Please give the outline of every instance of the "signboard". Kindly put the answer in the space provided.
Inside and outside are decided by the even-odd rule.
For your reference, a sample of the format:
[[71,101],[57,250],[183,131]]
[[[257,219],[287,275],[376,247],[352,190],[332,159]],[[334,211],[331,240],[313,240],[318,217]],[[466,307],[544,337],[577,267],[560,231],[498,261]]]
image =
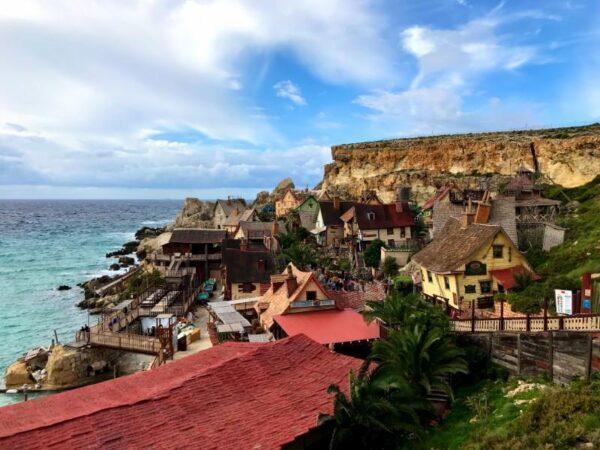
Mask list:
[[556,310],[557,314],[563,314],[570,315],[572,314],[572,310],[573,296],[572,291],[566,290],[561,290],[555,289],[555,298]]

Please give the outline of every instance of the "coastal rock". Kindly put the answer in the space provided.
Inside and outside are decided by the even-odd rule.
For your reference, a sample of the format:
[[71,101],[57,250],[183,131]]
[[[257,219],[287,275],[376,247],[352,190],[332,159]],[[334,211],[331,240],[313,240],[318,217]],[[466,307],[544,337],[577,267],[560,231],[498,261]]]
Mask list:
[[166,231],[171,231],[176,228],[209,228],[213,227],[213,212],[215,204],[214,202],[206,201],[202,201],[196,198],[186,198],[182,209],[173,222],[166,227]]
[[165,227],[158,227],[154,228],[145,226],[135,232],[135,237],[137,241],[142,241],[143,239],[156,237],[165,231]]
[[116,271],[117,271],[121,268],[119,264],[118,263],[114,263],[109,266],[109,270]]
[[134,265],[135,263],[135,259],[132,257],[125,256],[121,256],[120,258],[119,256],[118,262],[119,264],[127,266]]
[[411,187],[414,201],[421,202],[433,194],[439,187],[451,182],[458,188],[477,188],[485,186],[497,192],[520,165],[540,172],[543,181],[556,183],[568,187],[578,186],[594,178],[600,171],[600,123],[588,126],[546,130],[486,133],[399,139],[332,146],[332,162],[325,167],[322,187],[330,191],[334,189],[350,198],[358,199],[364,190],[374,190],[384,202],[394,201],[396,187]]
[[21,388],[25,384],[33,384],[34,381],[30,374],[27,366],[24,361],[17,361],[8,367],[6,371],[5,378],[5,383],[7,388]]
[[106,258],[128,255],[136,251],[139,244],[139,241],[130,241],[124,244],[123,244],[122,248],[116,251],[110,252],[106,254]]
[[63,291],[70,290],[71,288],[70,286],[66,285],[59,285],[57,288],[58,291]]

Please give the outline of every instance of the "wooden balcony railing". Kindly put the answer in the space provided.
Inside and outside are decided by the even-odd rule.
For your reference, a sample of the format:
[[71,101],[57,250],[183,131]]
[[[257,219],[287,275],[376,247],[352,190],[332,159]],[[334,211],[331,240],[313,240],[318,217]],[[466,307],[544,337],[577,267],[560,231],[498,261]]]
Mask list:
[[488,318],[482,319],[472,318],[451,320],[450,326],[452,331],[459,332],[494,332],[498,331],[517,332],[571,331],[594,332],[600,331],[600,314],[581,314],[572,316],[534,317],[529,316],[521,317],[499,318]]

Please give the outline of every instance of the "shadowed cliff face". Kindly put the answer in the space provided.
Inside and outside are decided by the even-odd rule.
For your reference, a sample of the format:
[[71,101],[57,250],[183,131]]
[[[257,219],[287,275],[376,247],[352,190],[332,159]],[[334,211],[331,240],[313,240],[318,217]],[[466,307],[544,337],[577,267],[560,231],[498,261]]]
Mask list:
[[538,169],[546,180],[568,187],[578,186],[592,180],[600,171],[600,124],[587,126],[546,130],[489,133],[402,139],[332,146],[333,162],[325,167],[323,186],[357,198],[364,189],[375,189],[383,201],[393,201],[395,187],[410,186],[417,201],[422,201],[435,192],[436,188],[448,182],[454,182],[458,187],[471,188],[480,187],[482,183],[494,190],[498,189],[522,164],[532,170]]

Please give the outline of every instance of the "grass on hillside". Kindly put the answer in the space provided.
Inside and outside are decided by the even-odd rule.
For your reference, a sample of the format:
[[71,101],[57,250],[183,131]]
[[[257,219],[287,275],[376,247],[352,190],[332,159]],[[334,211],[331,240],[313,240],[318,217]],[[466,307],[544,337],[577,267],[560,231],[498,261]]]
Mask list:
[[600,445],[600,379],[591,383],[575,382],[567,387],[549,386],[545,380],[530,380],[543,387],[524,391],[510,398],[506,394],[517,387],[518,380],[512,379],[508,381],[485,381],[458,391],[452,410],[439,426],[432,428],[417,448],[424,449],[500,449],[515,450],[539,448],[566,449],[582,445],[591,447]]

